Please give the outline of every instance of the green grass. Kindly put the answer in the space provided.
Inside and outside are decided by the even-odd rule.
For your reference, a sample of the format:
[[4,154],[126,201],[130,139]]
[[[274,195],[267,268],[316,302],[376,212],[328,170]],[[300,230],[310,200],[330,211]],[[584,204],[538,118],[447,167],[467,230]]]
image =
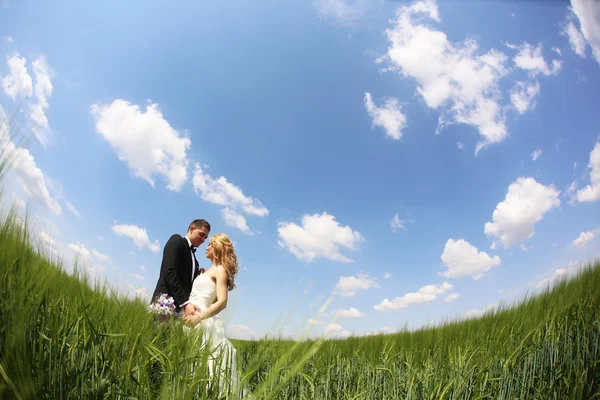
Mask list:
[[[238,351],[238,367],[243,381],[258,399],[600,399],[600,262],[593,262],[573,279],[564,280],[538,295],[477,319],[444,323],[438,327],[411,332],[333,340],[286,341],[282,340],[232,341]],[[218,393],[205,368],[207,353],[202,347],[198,335],[187,334],[180,323],[155,323],[146,310],[146,304],[106,290],[106,286],[91,281],[82,273],[66,273],[59,262],[41,253],[35,240],[35,230],[29,231],[18,221],[13,208],[0,226],[0,398],[35,399],[159,399],[218,398]],[[0,165],[0,184],[9,164],[3,161]]]
[[[238,350],[238,363],[243,378],[257,398],[284,399],[430,399],[434,398],[455,399],[586,399],[599,398],[600,356],[600,266],[597,262],[583,270],[574,279],[556,284],[553,288],[513,306],[479,318],[412,332],[324,341],[312,340],[298,342],[278,340],[232,341]],[[113,294],[107,296],[105,287],[88,281],[81,273],[68,274],[59,266],[37,251],[35,243],[11,213],[0,229],[0,394],[4,398],[42,399],[49,398],[190,398],[195,392],[198,398],[217,398],[214,388],[204,389],[208,376],[204,368],[206,355],[197,336],[186,334],[178,323],[156,324],[145,311],[146,303]]]

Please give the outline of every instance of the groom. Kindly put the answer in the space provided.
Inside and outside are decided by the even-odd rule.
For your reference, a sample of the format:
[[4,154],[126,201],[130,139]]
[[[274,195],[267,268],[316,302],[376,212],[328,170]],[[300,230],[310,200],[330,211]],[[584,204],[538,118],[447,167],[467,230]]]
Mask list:
[[208,237],[210,230],[210,225],[205,219],[196,219],[190,223],[185,238],[178,234],[173,234],[165,245],[162,260],[160,273],[155,290],[152,297],[152,302],[162,293],[168,294],[174,299],[176,307],[176,311],[179,312],[183,309],[186,315],[194,314],[196,310],[200,311],[199,307],[189,302],[189,298],[192,288],[192,282],[199,274],[199,265],[195,255],[196,248],[202,244]]

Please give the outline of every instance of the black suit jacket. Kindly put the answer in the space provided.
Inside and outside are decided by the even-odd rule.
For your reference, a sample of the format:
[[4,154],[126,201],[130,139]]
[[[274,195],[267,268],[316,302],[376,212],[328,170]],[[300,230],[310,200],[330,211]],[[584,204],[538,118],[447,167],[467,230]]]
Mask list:
[[173,234],[164,247],[160,273],[152,298],[152,302],[162,293],[166,293],[174,298],[177,311],[180,311],[180,305],[188,300],[191,292],[193,279],[197,277],[199,273],[199,265],[194,254],[194,272],[192,277],[192,255],[186,238],[178,234]]

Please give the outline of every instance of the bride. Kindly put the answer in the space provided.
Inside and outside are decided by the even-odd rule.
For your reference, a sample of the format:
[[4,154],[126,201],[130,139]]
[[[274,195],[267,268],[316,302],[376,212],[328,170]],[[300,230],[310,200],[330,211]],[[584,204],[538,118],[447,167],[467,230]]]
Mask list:
[[227,307],[228,292],[235,288],[234,279],[238,271],[237,257],[230,239],[224,234],[216,234],[210,238],[209,244],[206,249],[206,257],[212,261],[212,266],[194,280],[189,301],[197,305],[201,311],[185,317],[185,324],[196,329],[202,329],[203,341],[210,353],[208,360],[209,376],[213,380],[215,373],[219,374],[219,386],[220,392],[237,392],[239,384],[236,367],[236,350],[225,335],[224,321],[218,314]]

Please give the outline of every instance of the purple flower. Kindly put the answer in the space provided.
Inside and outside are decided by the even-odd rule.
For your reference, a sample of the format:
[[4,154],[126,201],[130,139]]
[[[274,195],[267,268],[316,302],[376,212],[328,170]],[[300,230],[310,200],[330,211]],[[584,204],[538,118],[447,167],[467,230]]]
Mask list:
[[154,314],[156,319],[163,321],[178,318],[182,313],[175,313],[176,306],[173,298],[167,294],[164,293],[159,296],[157,296],[156,300],[151,304],[147,307],[149,313]]

